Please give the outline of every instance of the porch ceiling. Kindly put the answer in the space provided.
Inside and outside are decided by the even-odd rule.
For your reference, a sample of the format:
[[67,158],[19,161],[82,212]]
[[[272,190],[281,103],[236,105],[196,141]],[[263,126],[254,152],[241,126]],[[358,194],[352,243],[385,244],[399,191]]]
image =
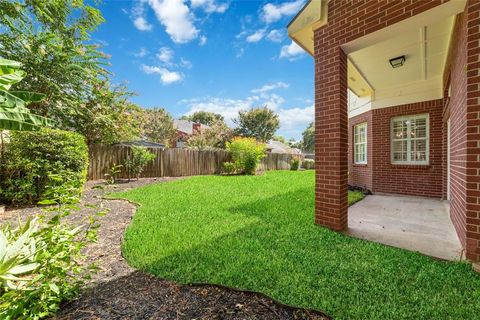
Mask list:
[[[428,91],[435,96],[442,93],[442,76],[446,61],[448,49],[455,18],[451,16],[431,24],[396,34],[392,34],[390,38],[353,52],[349,54],[349,59],[370,85],[375,92],[375,96],[372,100],[377,101],[391,97],[410,96],[422,96]],[[407,59],[402,67],[392,68],[388,60],[404,55]],[[353,82],[349,76],[349,87],[360,97],[365,90],[357,90],[358,83]]]

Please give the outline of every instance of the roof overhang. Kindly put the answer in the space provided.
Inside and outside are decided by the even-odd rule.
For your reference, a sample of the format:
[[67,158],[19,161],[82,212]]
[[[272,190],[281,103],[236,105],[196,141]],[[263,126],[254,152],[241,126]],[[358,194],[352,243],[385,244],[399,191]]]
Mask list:
[[314,31],[327,23],[327,12],[328,14],[327,6],[328,0],[309,0],[298,14],[293,19],[288,26],[288,36],[313,57],[314,51]]

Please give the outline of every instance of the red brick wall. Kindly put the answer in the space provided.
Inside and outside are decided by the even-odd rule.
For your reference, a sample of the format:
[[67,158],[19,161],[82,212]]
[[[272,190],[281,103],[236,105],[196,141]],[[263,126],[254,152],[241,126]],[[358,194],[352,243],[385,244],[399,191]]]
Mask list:
[[[349,133],[350,141],[349,156],[349,184],[357,186],[369,185],[368,189],[374,192],[400,194],[441,198],[443,193],[443,123],[442,119],[443,99],[404,105],[373,110],[349,119],[350,128]],[[391,163],[391,118],[399,116],[412,115],[429,113],[430,132],[429,139],[429,165],[400,165]],[[356,124],[368,121],[368,162],[367,166],[353,164],[353,129]]]
[[[373,110],[373,141],[372,148],[373,154],[372,158],[373,162],[373,192],[391,193],[441,198],[443,189],[443,175],[442,156],[443,148],[442,119],[443,99],[429,101]],[[429,114],[430,133],[429,138],[429,165],[400,165],[391,163],[391,118],[398,116],[424,114],[425,112]]]
[[328,4],[328,24],[314,31],[315,84],[316,162],[316,201],[315,222],[337,230],[345,229],[347,225],[348,142],[348,127],[346,90],[347,84],[346,57],[341,48],[342,45],[366,35],[423,12],[449,0],[393,0],[388,1],[376,0],[331,0]]
[[467,16],[466,55],[467,98],[466,103],[466,138],[467,142],[466,191],[466,254],[467,258],[475,261],[480,261],[480,1],[476,0],[469,0],[465,14]]
[[[349,185],[364,188],[368,190],[372,190],[372,169],[373,165],[372,160],[372,150],[371,145],[373,142],[373,126],[371,120],[372,112],[367,112],[349,119],[349,130],[348,134],[349,140],[349,159],[348,157],[349,170],[348,181]],[[355,164],[354,157],[354,131],[355,125],[367,122],[367,164]]]
[[447,105],[445,120],[450,117],[451,124],[450,147],[450,182],[451,190],[450,215],[460,239],[463,245],[466,246],[466,194],[465,190],[466,172],[466,96],[467,80],[465,72],[466,58],[466,14],[460,14],[457,19],[451,44],[451,48],[445,74],[445,79],[450,79],[446,83],[451,85],[451,96]]

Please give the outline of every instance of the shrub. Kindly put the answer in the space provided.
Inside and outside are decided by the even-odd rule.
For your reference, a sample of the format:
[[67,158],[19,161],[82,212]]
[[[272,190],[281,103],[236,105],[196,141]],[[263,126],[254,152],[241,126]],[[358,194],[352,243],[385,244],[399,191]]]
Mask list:
[[314,169],[315,165],[315,161],[312,159],[304,159],[302,163],[302,167],[307,170],[310,169]]
[[291,161],[291,165],[290,169],[293,171],[297,171],[299,168],[300,163],[300,159],[298,157],[294,157]]
[[223,169],[224,173],[229,174],[234,174],[237,170],[235,163],[231,162],[224,162],[223,165]]
[[[71,213],[67,207],[59,206],[51,215],[39,215],[16,227],[6,224],[0,228],[0,293],[0,319],[39,319],[55,313],[62,301],[73,298],[78,292],[80,288],[96,269],[93,265],[88,265],[80,263],[84,258],[80,251],[88,244],[96,240],[96,233],[98,225],[92,216],[86,226],[74,228],[62,222],[63,217]],[[46,204],[52,204],[56,202],[48,200],[42,203]]]
[[5,149],[0,166],[0,201],[13,204],[33,204],[42,199],[49,198],[48,194],[52,188],[56,187],[68,180],[69,188],[63,188],[64,196],[70,198],[72,203],[79,199],[86,179],[88,164],[88,148],[82,135],[72,132],[43,128],[39,131],[25,132],[12,132],[8,143]]
[[128,159],[126,160],[125,165],[129,172],[129,176],[134,175],[138,179],[143,171],[146,165],[150,162],[154,160],[156,156],[144,147],[138,146],[131,146],[131,152]]
[[256,168],[260,161],[265,155],[265,144],[259,142],[253,138],[236,137],[230,142],[228,142],[226,146],[228,151],[231,152],[233,161],[235,164],[236,169],[247,175],[254,175],[256,171]]

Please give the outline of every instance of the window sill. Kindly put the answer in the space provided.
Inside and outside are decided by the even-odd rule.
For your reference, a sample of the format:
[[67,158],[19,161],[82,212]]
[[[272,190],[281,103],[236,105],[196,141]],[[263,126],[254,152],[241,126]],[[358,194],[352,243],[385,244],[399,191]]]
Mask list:
[[356,167],[366,167],[369,165],[366,163],[353,163],[353,166]]
[[432,167],[429,163],[425,164],[421,164],[407,163],[403,164],[399,163],[392,163],[389,165],[393,168],[410,168],[425,169],[429,169]]

